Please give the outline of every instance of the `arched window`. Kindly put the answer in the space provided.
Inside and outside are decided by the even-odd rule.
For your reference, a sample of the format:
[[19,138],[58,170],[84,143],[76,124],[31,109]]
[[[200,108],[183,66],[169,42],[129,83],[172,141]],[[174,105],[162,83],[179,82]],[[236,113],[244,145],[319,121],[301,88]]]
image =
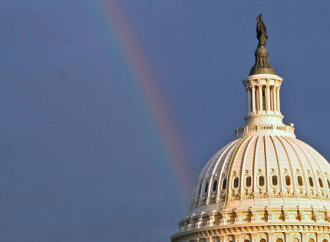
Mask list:
[[327,239],[323,239],[322,242],[328,242],[328,240]]
[[311,238],[307,241],[310,242],[314,242],[316,241],[312,238]]
[[204,193],[207,193],[208,189],[208,187],[209,183],[207,182],[205,186]]
[[320,187],[323,188],[323,180],[320,178],[318,179]]
[[278,184],[278,179],[276,175],[273,175],[272,178],[272,182],[273,186],[277,186]]
[[330,190],[330,182],[328,178],[327,181],[328,187]]
[[285,178],[286,185],[289,186],[291,185],[291,180],[289,175],[286,175]]
[[309,177],[309,183],[312,188],[314,186],[313,179],[312,177]]
[[251,176],[247,176],[246,179],[246,187],[251,187],[251,185],[252,181]]
[[216,179],[213,183],[212,191],[215,192],[217,188],[217,181]]
[[278,242],[283,242],[283,239],[281,238],[279,238],[275,241]]
[[264,176],[259,176],[259,186],[264,186],[265,183]]
[[239,184],[239,178],[237,177],[235,178],[234,179],[234,186],[233,184],[234,188],[238,188]]
[[292,241],[295,242],[300,242],[298,238],[296,238]]
[[299,186],[303,186],[303,180],[301,176],[298,176],[297,180],[298,178],[298,184]]
[[202,194],[201,193],[202,184],[200,184],[198,192],[198,195]]
[[262,242],[266,242],[266,239],[263,238],[259,241]]
[[222,186],[222,190],[225,190],[227,185],[227,179],[225,179],[227,178],[223,179]]

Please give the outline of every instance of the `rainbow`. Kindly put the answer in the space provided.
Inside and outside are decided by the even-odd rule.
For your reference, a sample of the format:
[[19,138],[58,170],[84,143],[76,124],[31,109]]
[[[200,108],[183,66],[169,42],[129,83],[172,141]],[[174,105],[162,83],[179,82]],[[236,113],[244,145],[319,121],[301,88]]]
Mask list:
[[126,78],[134,81],[130,84],[134,90],[129,92],[136,92],[140,97],[138,102],[133,105],[137,115],[143,115],[139,122],[149,122],[157,141],[159,147],[168,159],[164,159],[170,162],[171,169],[177,179],[181,185],[181,189],[184,195],[186,201],[190,199],[192,188],[192,180],[193,170],[188,161],[187,156],[183,150],[183,146],[174,123],[171,112],[165,102],[160,90],[157,77],[145,58],[144,53],[139,44],[139,41],[135,34],[118,1],[114,0],[102,0],[100,9],[107,24],[110,29],[109,33],[111,37],[116,39],[121,49],[121,57],[131,73],[131,78]]

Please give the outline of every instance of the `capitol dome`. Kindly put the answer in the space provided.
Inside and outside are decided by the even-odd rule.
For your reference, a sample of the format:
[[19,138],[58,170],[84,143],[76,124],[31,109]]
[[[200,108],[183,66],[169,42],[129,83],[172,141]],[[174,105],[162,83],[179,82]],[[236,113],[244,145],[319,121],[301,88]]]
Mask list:
[[171,238],[173,242],[214,242],[218,241],[259,242],[273,241],[278,242],[290,241],[299,242],[330,242],[330,163],[311,146],[296,138],[293,124],[287,125],[283,123],[283,116],[280,109],[280,89],[283,79],[275,73],[273,68],[268,62],[268,53],[265,48],[266,30],[260,15],[257,29],[259,44],[255,53],[255,63],[250,72],[250,76],[243,81],[247,94],[248,100],[246,120],[246,126],[235,130],[236,139],[221,149],[207,162],[197,179],[188,216],[179,222],[179,230]]

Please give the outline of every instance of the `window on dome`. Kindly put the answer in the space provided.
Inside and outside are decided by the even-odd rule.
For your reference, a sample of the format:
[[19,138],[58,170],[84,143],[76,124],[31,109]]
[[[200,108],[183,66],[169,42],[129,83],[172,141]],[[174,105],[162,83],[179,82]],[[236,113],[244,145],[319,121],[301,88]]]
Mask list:
[[200,184],[198,192],[198,195],[202,194],[201,193],[202,184]]
[[286,185],[289,186],[291,185],[291,180],[289,175],[286,175],[285,178]]
[[225,190],[226,188],[227,183],[227,179],[225,179],[227,178],[223,179],[222,186],[222,190]]
[[265,183],[264,176],[259,176],[259,186],[264,186]]
[[215,180],[213,184],[212,191],[215,192],[217,188],[217,180]]
[[303,186],[303,181],[301,176],[298,176],[297,180],[298,178],[298,184],[299,186]]
[[234,180],[234,188],[238,188],[239,184],[239,179],[237,176]]
[[207,182],[205,186],[204,193],[207,193],[208,189],[208,187],[209,183]]
[[320,178],[318,179],[320,187],[323,188],[323,180]]
[[311,177],[309,177],[309,183],[312,188],[314,186],[313,182],[313,178]]
[[251,187],[252,181],[251,176],[247,176],[249,177],[246,177],[246,187]]
[[273,186],[277,186],[278,184],[278,179],[276,175],[273,175],[272,178],[272,182]]

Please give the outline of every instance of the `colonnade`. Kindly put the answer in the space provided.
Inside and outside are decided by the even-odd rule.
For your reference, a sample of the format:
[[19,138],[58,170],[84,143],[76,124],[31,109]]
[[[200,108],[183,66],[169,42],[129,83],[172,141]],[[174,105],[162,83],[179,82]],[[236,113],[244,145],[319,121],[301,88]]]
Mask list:
[[270,85],[252,85],[248,87],[247,86],[248,102],[248,113],[251,114],[277,113],[280,113],[280,96],[279,92],[280,90],[280,86]]

